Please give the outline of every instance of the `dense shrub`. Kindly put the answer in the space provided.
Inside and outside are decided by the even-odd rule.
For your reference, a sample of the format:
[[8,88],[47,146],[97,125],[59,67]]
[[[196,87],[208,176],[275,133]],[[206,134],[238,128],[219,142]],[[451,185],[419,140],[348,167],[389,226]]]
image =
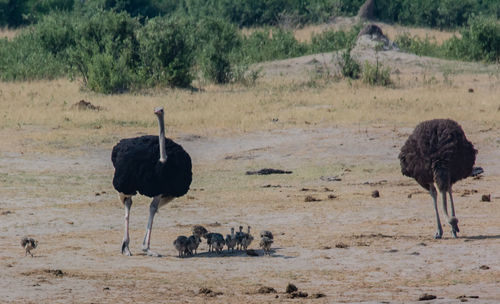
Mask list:
[[282,59],[300,56],[306,54],[307,50],[307,46],[297,41],[294,36],[293,32],[280,29],[267,29],[255,31],[243,39],[242,48],[243,57],[248,59],[250,63],[260,62],[264,61]]
[[480,1],[472,0],[441,0],[437,1],[433,0],[377,0],[375,3],[375,14],[378,19],[386,21],[395,22],[407,25],[413,25],[433,27],[446,28],[461,26],[466,25],[467,21],[472,15],[480,13],[498,18],[500,11],[500,2],[497,0],[484,0]]
[[190,85],[193,78],[191,69],[193,65],[193,60],[194,48],[192,40],[190,40],[188,24],[185,20],[175,19],[169,20],[165,18],[158,17],[150,20],[139,32],[138,35],[140,46],[140,54],[141,62],[140,75],[141,81],[144,85],[149,86],[164,85],[186,87]]
[[139,63],[139,44],[136,38],[136,32],[139,26],[138,22],[125,13],[118,13],[101,11],[88,18],[82,18],[75,26],[75,42],[74,46],[70,47],[68,52],[69,62],[74,69],[82,78],[88,87],[93,90],[98,92],[109,93],[119,92],[129,89],[134,81],[135,71],[138,67]]
[[428,37],[423,39],[418,37],[412,37],[408,34],[399,35],[396,39],[396,43],[404,50],[423,56],[429,56],[468,61],[481,61],[498,62],[500,59],[500,24],[493,18],[480,16],[471,18],[467,27],[462,28],[461,32],[461,38],[455,36],[440,45],[434,40]]
[[64,75],[65,67],[64,62],[58,60],[49,52],[38,44],[32,31],[28,31],[17,36],[11,42],[4,38],[0,40],[0,79],[5,80],[14,81],[41,79],[52,79]]
[[204,18],[197,24],[196,37],[196,44],[198,47],[198,63],[205,78],[216,83],[226,83],[231,80],[232,64],[231,56],[233,52],[241,47],[241,39],[236,27],[223,19],[217,18]]
[[328,52],[344,49],[352,45],[356,39],[360,29],[360,26],[354,26],[351,30],[347,31],[342,31],[328,30],[323,32],[319,34],[313,35],[309,47],[308,53],[313,54],[313,53]]

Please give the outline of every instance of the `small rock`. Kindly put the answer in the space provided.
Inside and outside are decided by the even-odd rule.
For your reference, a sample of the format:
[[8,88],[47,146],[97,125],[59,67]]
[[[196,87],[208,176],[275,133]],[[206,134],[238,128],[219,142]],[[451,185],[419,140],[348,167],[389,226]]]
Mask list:
[[373,198],[377,198],[380,197],[380,194],[378,190],[373,190],[375,191],[372,191],[371,195]]
[[413,252],[409,255],[412,255],[417,256],[421,254],[418,252]]
[[289,294],[294,292],[298,290],[298,289],[294,284],[290,283],[286,286],[286,293],[290,293]]
[[336,199],[337,197],[337,196],[333,194],[329,194],[331,195],[328,195],[328,199]]
[[326,295],[322,293],[315,293],[311,295],[311,298],[321,298],[326,297]]
[[424,293],[424,294],[420,296],[418,300],[421,301],[432,300],[438,298],[434,295],[429,294],[425,293]]
[[262,294],[276,293],[277,292],[274,288],[265,286],[263,286],[258,289],[257,293]]
[[202,287],[201,289],[200,287],[198,294],[208,294],[213,292],[212,290],[208,288]]
[[474,93],[474,89],[473,88],[469,88],[468,91],[470,93]]
[[483,194],[481,198],[481,201],[484,202],[491,202],[491,195],[489,194]]
[[110,290],[110,288],[108,287],[104,287],[103,290]]
[[483,265],[479,267],[481,270],[486,270],[490,269],[490,267],[486,265]]
[[331,248],[331,246],[322,246],[321,249],[326,250],[332,249]]

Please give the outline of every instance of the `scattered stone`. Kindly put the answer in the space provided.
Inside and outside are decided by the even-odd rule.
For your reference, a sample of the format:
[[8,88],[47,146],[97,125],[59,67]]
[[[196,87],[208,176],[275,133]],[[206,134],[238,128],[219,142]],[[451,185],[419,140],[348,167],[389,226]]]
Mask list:
[[266,184],[268,185],[261,186],[261,188],[281,188],[281,185],[276,185]]
[[418,252],[413,252],[409,254],[412,255],[417,256],[421,254]]
[[249,256],[259,256],[259,255],[256,251],[252,249],[248,249],[247,251],[246,249],[246,254]]
[[328,195],[328,199],[336,199],[337,197],[337,196],[333,194],[329,194],[331,195]]
[[378,190],[373,190],[375,191],[372,191],[371,195],[373,198],[377,198],[380,197],[380,194]]
[[423,246],[425,246],[423,247],[427,246],[427,244],[423,242],[420,243],[416,245]]
[[330,182],[335,181],[341,181],[342,179],[337,176],[328,176],[330,177],[321,176],[320,178],[321,180]]
[[321,201],[321,200],[309,195],[305,197],[304,202],[314,202]]
[[481,198],[481,201],[484,202],[491,202],[491,194],[483,194]]
[[474,89],[473,88],[469,88],[468,91],[470,93],[474,93]]
[[298,290],[298,289],[294,284],[290,283],[286,286],[286,293],[290,293],[289,294],[294,292]]
[[346,244],[342,242],[337,243],[335,244],[335,248],[345,249],[349,248],[349,245]]
[[391,249],[386,252],[391,253],[395,253],[399,251],[400,250],[395,249]]
[[486,265],[483,265],[479,267],[481,270],[486,270],[490,269],[490,267]]
[[2,211],[1,215],[6,215],[14,213],[9,210],[5,211]]
[[322,247],[321,248],[321,249],[326,250],[332,249],[331,248],[331,246],[324,246]]
[[53,269],[48,269],[44,271],[47,273],[52,274],[58,277],[62,277],[64,274],[62,270],[58,269],[52,270]]
[[110,290],[110,288],[108,287],[104,287],[103,290]]
[[311,298],[321,298],[326,297],[326,295],[322,293],[315,293],[311,295]]
[[201,287],[198,293],[199,294],[208,294],[214,292],[210,289],[205,287]]
[[90,102],[88,102],[82,99],[74,104],[72,107],[77,109],[80,110],[90,110],[99,111],[104,109],[100,106],[96,106],[94,105]]
[[102,194],[98,192],[97,193],[96,191],[95,196],[100,196]]
[[431,294],[424,293],[424,294],[420,296],[418,300],[420,301],[433,300],[437,298],[435,295],[431,295]]
[[279,169],[265,168],[257,171],[248,171],[247,170],[246,175],[262,175],[279,174],[292,174],[292,171],[287,171]]
[[274,288],[265,286],[263,286],[258,289],[257,293],[262,294],[277,293],[277,292]]

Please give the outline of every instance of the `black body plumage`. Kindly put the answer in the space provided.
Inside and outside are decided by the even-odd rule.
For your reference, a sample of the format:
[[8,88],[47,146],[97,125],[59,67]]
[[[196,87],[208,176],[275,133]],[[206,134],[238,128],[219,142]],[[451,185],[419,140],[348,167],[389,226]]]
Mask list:
[[117,144],[113,148],[111,157],[115,172],[113,180],[113,185],[116,190],[127,195],[133,195],[138,192],[143,195],[151,197],[159,195],[179,197],[187,193],[189,189],[192,179],[192,168],[191,159],[188,153],[178,144],[167,138],[165,144],[167,159],[164,163],[159,162],[160,156],[159,140],[158,136],[148,135],[134,138],[123,139]]
[[452,184],[471,175],[477,152],[472,143],[468,141],[460,125],[455,121],[448,119],[435,119],[420,123],[409,137],[404,145],[401,149],[399,156],[402,174],[406,176],[414,178],[421,186],[428,190],[431,184],[436,183],[440,191],[448,191]]

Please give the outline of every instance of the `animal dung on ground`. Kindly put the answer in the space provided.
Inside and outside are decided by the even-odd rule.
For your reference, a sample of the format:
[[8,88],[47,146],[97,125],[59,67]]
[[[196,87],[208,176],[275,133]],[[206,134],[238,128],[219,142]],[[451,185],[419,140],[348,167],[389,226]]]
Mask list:
[[305,197],[304,202],[316,202],[321,201],[321,200],[314,197],[310,195],[309,195]]
[[338,242],[337,244],[336,242],[335,248],[345,249],[349,248],[349,245],[346,244],[342,242]]
[[420,301],[433,300],[437,298],[435,295],[433,295],[425,293],[420,296],[419,295],[418,301]]
[[486,265],[483,265],[479,267],[481,270],[489,270],[490,268],[490,267]]
[[286,290],[285,288],[286,293],[291,293],[296,291],[299,289],[293,284],[291,283],[288,283],[287,287],[286,285]]
[[491,202],[491,195],[489,194],[483,194],[481,198],[481,201],[484,202]]
[[58,277],[62,277],[64,274],[65,273],[61,270],[59,269],[46,269],[45,272],[53,275]]
[[469,88],[468,91],[470,93],[474,93],[474,89],[473,88]]
[[371,196],[374,198],[379,198],[380,196],[380,194],[378,190],[374,190],[373,192],[372,190]]
[[326,295],[322,293],[315,293],[311,295],[311,298],[321,298],[326,297]]
[[89,102],[82,99],[74,104],[72,107],[77,109],[78,110],[90,110],[99,111],[104,109],[100,106],[96,106]]
[[265,286],[260,287],[257,291],[257,293],[262,294],[277,293],[277,292],[274,288]]
[[292,174],[292,171],[288,171],[279,169],[267,168],[262,169],[257,171],[248,171],[247,170],[246,175],[262,175],[279,174]]

